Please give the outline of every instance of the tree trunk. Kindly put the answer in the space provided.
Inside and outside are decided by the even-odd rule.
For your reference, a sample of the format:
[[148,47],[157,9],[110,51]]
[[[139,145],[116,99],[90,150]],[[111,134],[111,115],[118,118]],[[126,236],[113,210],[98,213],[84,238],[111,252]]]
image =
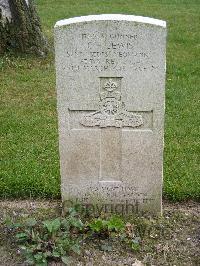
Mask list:
[[42,33],[41,28],[40,21],[35,9],[34,5],[32,0],[0,0],[0,53],[12,50],[18,51],[24,53],[34,53],[40,55],[44,55],[48,52],[48,47],[47,42]]

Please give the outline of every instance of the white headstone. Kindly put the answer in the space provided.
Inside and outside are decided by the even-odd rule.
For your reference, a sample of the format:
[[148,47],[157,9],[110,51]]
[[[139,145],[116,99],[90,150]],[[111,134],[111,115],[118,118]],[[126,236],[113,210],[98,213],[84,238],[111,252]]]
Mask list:
[[165,85],[165,58],[166,36],[166,22],[150,18],[127,15],[113,15],[96,15],[74,18],[58,21],[55,26],[55,44],[59,129],[60,163],[61,167],[62,195],[63,200],[77,200],[85,204],[89,203],[103,211],[128,213],[139,210],[149,211],[153,213],[161,213],[161,207],[163,170],[163,144]]

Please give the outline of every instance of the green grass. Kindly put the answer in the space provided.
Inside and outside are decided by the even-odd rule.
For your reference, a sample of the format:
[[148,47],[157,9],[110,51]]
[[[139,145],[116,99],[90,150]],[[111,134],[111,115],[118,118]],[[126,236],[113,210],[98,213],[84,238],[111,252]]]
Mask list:
[[[120,0],[56,0],[37,0],[38,11],[41,18],[44,31],[52,44],[53,38],[53,27],[56,21],[60,19],[81,15],[105,13],[123,13],[148,16],[166,20],[168,25],[167,70],[166,97],[165,149],[164,160],[164,196],[172,200],[200,199],[200,189],[199,126],[200,114],[198,106],[200,102],[200,36],[199,32],[200,10],[200,0],[195,0],[128,0],[124,1]],[[2,102],[1,107],[1,155],[2,159],[0,181],[0,197],[60,197],[60,185],[56,104],[54,58],[51,54],[46,60],[29,56],[19,57],[11,57],[5,56],[0,60],[1,74],[0,72]]]

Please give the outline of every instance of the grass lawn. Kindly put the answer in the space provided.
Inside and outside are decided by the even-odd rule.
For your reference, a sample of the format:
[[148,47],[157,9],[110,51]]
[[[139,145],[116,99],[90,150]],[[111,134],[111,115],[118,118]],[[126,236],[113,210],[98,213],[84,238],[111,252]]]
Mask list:
[[[106,13],[122,13],[147,16],[167,20],[168,30],[167,65],[166,104],[165,142],[164,167],[164,196],[172,200],[200,199],[200,170],[199,129],[200,112],[198,106],[200,102],[200,36],[199,32],[200,10],[200,0],[195,0],[81,0],[36,0],[44,31],[52,44],[53,40],[53,27],[56,21],[65,18],[82,15]],[[60,197],[60,184],[56,103],[54,57],[51,53],[46,59],[36,58],[30,56],[16,57],[5,56],[0,58],[1,104],[1,154],[0,197],[41,197],[56,198]]]

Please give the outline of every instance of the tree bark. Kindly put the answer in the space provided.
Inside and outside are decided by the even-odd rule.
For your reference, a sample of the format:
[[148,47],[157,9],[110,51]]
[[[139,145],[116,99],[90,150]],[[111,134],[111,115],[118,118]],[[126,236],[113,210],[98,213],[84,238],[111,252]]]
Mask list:
[[40,55],[45,55],[48,51],[48,46],[41,29],[40,19],[39,18],[32,0],[0,0],[0,54],[11,50],[18,51],[24,53],[34,53]]

